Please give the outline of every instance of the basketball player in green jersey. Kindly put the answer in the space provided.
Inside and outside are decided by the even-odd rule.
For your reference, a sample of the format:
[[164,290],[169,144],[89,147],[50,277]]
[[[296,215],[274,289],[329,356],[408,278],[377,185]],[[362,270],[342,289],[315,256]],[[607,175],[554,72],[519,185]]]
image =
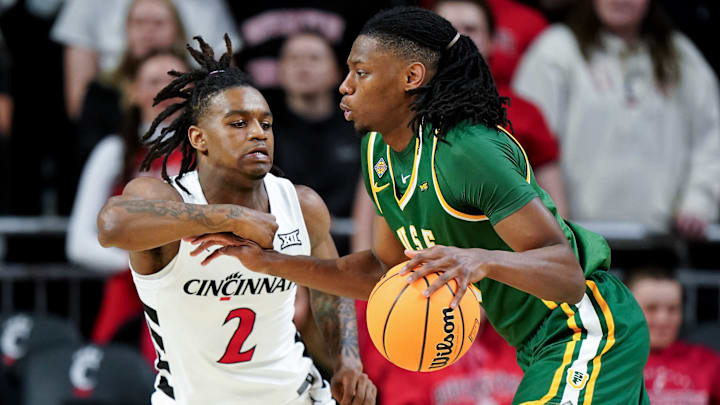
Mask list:
[[426,291],[428,295],[453,278],[460,286],[451,305],[455,305],[471,281],[480,289],[488,320],[507,341],[517,348],[517,359],[525,374],[515,396],[514,404],[608,405],[649,404],[642,375],[649,351],[648,329],[640,308],[628,290],[608,272],[610,251],[603,238],[560,218],[548,194],[538,187],[522,147],[502,127],[506,125],[505,99],[499,97],[487,65],[470,38],[457,34],[449,22],[429,11],[416,8],[396,8],[379,13],[365,24],[348,57],[349,72],[340,88],[345,116],[362,133],[367,133],[361,144],[365,185],[379,215],[374,224],[373,249],[332,260],[282,255],[227,234],[203,235],[192,240],[199,245],[194,254],[213,244],[225,245],[206,258],[206,262],[225,254],[239,258],[247,268],[282,277],[335,294],[365,299],[385,269],[411,258],[404,270],[410,282],[432,272],[444,272]]

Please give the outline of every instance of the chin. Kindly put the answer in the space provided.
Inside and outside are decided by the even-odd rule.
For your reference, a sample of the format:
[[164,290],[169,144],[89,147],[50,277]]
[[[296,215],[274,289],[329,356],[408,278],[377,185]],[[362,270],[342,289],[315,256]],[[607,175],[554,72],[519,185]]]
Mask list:
[[364,136],[368,133],[374,131],[369,126],[360,124],[356,122],[355,121],[354,126],[354,127],[356,131],[360,136]]

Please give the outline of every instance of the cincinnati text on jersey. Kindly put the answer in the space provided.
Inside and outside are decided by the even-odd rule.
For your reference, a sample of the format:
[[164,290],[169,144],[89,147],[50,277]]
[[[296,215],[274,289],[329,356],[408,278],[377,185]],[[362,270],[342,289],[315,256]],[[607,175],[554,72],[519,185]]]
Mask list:
[[234,273],[223,279],[218,280],[210,279],[192,279],[187,281],[183,286],[183,290],[187,295],[203,296],[226,297],[244,295],[250,295],[271,294],[290,290],[296,283],[277,277],[266,277],[257,279],[247,278],[242,278],[241,273]]

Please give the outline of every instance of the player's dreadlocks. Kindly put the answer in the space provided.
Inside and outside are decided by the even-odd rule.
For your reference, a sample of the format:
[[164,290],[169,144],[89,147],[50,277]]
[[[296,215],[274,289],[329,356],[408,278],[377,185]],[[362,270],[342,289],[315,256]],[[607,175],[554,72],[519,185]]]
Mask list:
[[[155,118],[142,140],[149,147],[149,151],[142,163],[141,170],[147,170],[154,159],[163,157],[162,178],[169,182],[166,166],[168,158],[177,147],[181,148],[182,158],[178,179],[188,172],[194,170],[197,164],[195,151],[188,138],[188,128],[196,123],[208,106],[212,96],[225,89],[240,86],[252,86],[251,82],[241,70],[231,66],[232,48],[229,37],[225,33],[226,52],[216,62],[213,50],[200,36],[193,37],[200,44],[200,51],[193,49],[188,43],[187,48],[193,59],[201,66],[186,73],[171,71],[167,74],[177,77],[154,97],[154,106],[167,99],[180,98],[184,100],[169,106]],[[183,112],[167,126],[160,131],[160,135],[152,137],[158,126],[169,117],[179,111]]]
[[499,96],[488,66],[474,43],[468,36],[461,35],[456,39],[457,32],[449,22],[433,12],[415,7],[396,7],[377,14],[366,23],[360,34],[376,39],[381,45],[400,57],[424,63],[427,68],[435,70],[435,74],[427,84],[411,92],[416,96],[410,108],[416,113],[410,124],[415,131],[422,122],[429,123],[438,131],[441,138],[460,121],[467,120],[474,124],[480,124],[493,128],[497,125],[504,126],[509,123],[505,107],[508,102],[508,98]]

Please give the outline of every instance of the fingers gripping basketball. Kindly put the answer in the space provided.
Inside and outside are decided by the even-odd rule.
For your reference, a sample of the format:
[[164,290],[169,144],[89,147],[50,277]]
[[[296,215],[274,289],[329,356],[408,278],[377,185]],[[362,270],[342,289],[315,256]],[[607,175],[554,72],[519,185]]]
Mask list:
[[480,323],[480,310],[477,298],[473,293],[465,294],[456,308],[449,308],[458,284],[453,279],[429,297],[422,296],[422,292],[439,277],[437,273],[429,274],[409,285],[404,277],[397,274],[405,263],[401,263],[389,270],[377,284],[370,295],[367,308],[367,322],[370,336],[378,351],[393,364],[408,370],[425,372],[438,370],[448,366],[458,360],[470,347],[477,333]]

